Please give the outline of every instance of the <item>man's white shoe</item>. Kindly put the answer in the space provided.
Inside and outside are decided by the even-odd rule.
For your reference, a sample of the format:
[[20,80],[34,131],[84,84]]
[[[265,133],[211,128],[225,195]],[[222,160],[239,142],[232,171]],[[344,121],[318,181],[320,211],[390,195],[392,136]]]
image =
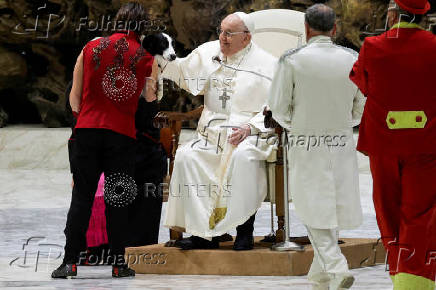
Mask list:
[[353,284],[355,280],[355,278],[351,275],[345,275],[343,276],[338,276],[331,280],[329,288],[329,290],[333,290],[350,289]]

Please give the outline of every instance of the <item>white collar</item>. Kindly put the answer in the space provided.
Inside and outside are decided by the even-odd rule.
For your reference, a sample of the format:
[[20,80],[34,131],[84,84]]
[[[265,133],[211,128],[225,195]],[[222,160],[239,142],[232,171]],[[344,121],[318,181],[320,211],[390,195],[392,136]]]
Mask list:
[[323,35],[319,35],[317,36],[311,37],[307,43],[309,45],[313,43],[332,43],[331,37]]

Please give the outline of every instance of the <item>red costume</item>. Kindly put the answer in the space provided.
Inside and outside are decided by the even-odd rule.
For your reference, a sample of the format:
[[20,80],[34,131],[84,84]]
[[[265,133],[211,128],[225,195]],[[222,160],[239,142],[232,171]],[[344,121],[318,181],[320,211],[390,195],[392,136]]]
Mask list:
[[154,58],[142,48],[135,32],[117,33],[109,37],[102,38],[89,42],[83,50],[84,75],[89,77],[84,77],[81,108],[77,123],[76,128],[94,128],[107,129],[136,139],[135,116],[138,104],[138,100],[145,83],[145,77],[150,76]]
[[[137,193],[136,186],[134,182],[134,173],[136,142],[135,114],[137,110],[139,98],[144,87],[146,78],[151,75],[154,58],[143,49],[135,32],[130,31],[123,33],[116,33],[108,37],[102,38],[89,42],[83,50],[83,85],[81,107],[76,126],[71,160],[74,183],[72,198],[65,231],[66,240],[64,264],[74,264],[78,262],[79,256],[86,246],[86,231],[88,227],[95,195],[102,171],[105,175],[105,199],[107,203],[105,209],[107,235],[110,245],[112,263],[123,266],[125,249],[128,242],[127,232],[128,220],[128,205],[134,200]],[[121,184],[122,194],[117,193],[116,184]]]
[[[412,23],[401,22],[385,33],[379,36],[366,38],[357,61],[350,75],[351,80],[358,86],[367,99],[359,133],[358,150],[369,155],[371,171],[373,178],[373,195],[378,224],[384,245],[388,253],[389,270],[394,282],[394,289],[433,289],[436,272],[436,82],[436,36]],[[425,1],[396,0],[401,9],[406,10],[413,5],[413,13],[425,13],[429,8],[429,4]]]

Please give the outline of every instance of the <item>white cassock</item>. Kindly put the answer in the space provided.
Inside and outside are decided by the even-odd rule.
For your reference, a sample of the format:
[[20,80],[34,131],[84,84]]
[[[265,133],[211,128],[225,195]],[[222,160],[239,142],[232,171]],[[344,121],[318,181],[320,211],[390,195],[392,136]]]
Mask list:
[[[333,44],[329,37],[318,36],[310,39],[307,46],[290,51],[281,57],[272,85],[271,93],[268,99],[268,104],[276,121],[288,130],[289,142],[289,176],[290,190],[297,215],[308,228],[310,238],[315,250],[315,258],[308,279],[323,272],[348,274],[348,269],[345,259],[341,254],[337,242],[338,230],[356,228],[362,223],[362,214],[359,187],[357,158],[353,136],[353,126],[359,125],[366,99],[349,79],[349,73],[358,56],[356,52]],[[331,266],[320,265],[322,260]]]
[[[186,57],[168,63],[164,69],[162,76],[175,82],[182,88],[195,95],[204,94],[204,109],[198,124],[196,138],[188,143],[179,147],[177,151],[170,186],[170,193],[164,222],[165,226],[208,239],[225,233],[248,220],[259,208],[267,193],[265,161],[274,151],[274,143],[264,137],[273,132],[264,128],[263,110],[271,84],[270,80],[248,72],[237,72],[221,65],[212,59],[217,56],[228,65],[245,70],[253,71],[272,78],[278,60],[252,43],[231,57],[225,58],[220,51],[219,40],[202,44]],[[249,123],[253,135],[247,138],[236,147],[228,143],[227,139],[233,131],[230,127],[240,126]]]

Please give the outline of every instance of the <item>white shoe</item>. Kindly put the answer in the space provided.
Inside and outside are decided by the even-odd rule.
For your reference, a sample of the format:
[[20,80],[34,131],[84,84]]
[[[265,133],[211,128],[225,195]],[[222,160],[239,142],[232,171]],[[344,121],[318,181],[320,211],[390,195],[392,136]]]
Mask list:
[[333,290],[350,289],[353,284],[355,280],[355,278],[350,274],[348,275],[343,275],[335,277],[335,279],[332,279],[329,286],[329,290]]

